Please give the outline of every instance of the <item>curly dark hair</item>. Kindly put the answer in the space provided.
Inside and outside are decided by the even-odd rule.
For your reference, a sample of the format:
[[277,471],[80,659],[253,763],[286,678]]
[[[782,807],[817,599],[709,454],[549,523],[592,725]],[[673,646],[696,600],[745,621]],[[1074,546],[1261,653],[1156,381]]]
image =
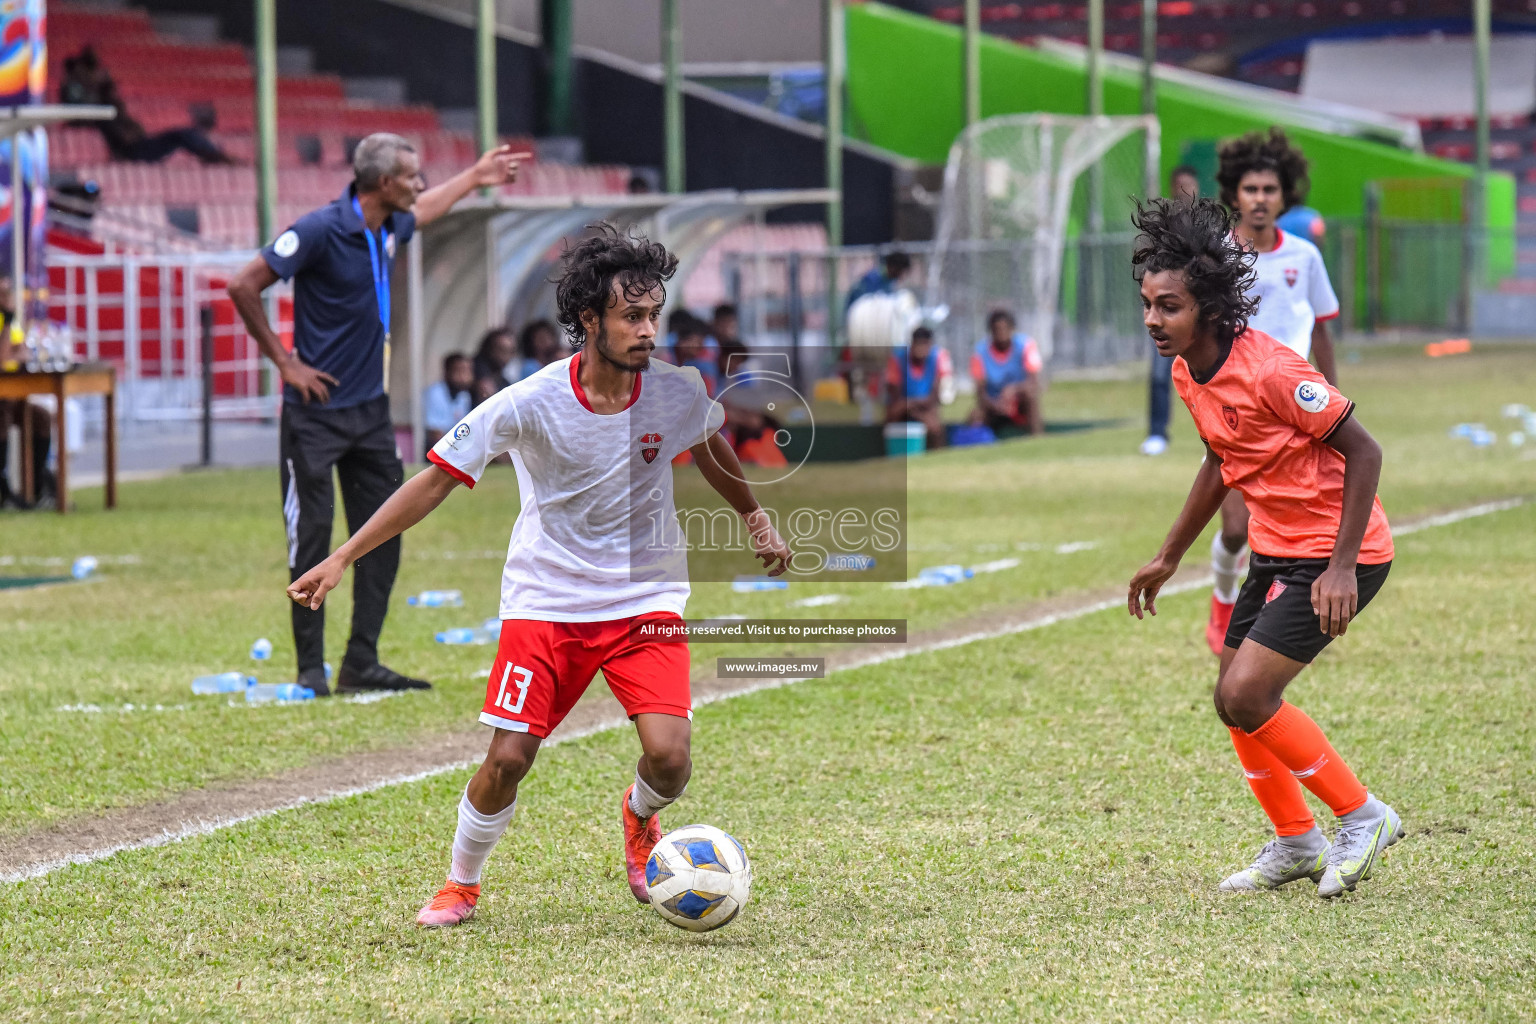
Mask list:
[[563,255],[564,270],[556,282],[557,318],[573,347],[580,349],[588,339],[580,316],[590,310],[601,318],[610,304],[613,283],[618,280],[625,298],[639,299],[660,286],[665,294],[665,284],[677,270],[678,259],[662,245],[644,238],[623,234],[611,224],[604,222],[588,226],[597,233],[566,249]]
[[1294,146],[1281,128],[1272,126],[1267,132],[1256,131],[1224,143],[1218,150],[1219,164],[1217,175],[1221,201],[1235,210],[1237,190],[1244,175],[1254,171],[1274,171],[1279,179],[1283,205],[1287,209],[1305,202],[1310,186],[1308,161],[1300,149]]
[[1139,232],[1132,255],[1133,276],[1139,284],[1147,274],[1169,271],[1181,271],[1184,282],[1199,307],[1201,319],[1214,329],[1219,343],[1228,344],[1247,329],[1247,322],[1258,306],[1258,298],[1250,293],[1256,279],[1254,253],[1239,245],[1232,236],[1232,214],[1213,199],[1201,198],[1192,203],[1158,198],[1138,205],[1132,221]]

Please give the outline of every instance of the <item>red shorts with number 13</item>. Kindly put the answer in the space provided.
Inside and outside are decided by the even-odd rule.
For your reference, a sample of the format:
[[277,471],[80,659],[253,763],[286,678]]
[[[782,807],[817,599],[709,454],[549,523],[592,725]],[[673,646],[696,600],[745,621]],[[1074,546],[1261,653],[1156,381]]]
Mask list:
[[629,717],[648,712],[692,718],[688,643],[633,638],[635,624],[647,621],[682,621],[673,613],[652,613],[634,617],[598,622],[559,622],[519,619],[503,619],[497,656],[492,667],[479,721],[495,728],[546,738],[569,713],[599,670]]

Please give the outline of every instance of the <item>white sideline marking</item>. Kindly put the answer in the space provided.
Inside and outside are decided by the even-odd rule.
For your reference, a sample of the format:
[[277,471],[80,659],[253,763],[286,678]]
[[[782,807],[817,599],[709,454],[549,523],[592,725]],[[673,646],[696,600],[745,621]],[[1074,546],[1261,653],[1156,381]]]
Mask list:
[[[479,762],[472,760],[439,765],[417,772],[389,777],[363,786],[298,799],[238,816],[201,821],[140,840],[77,853],[17,872],[0,875],[0,882],[17,882],[43,876],[67,866],[89,864],[123,852],[162,846],[300,807],[354,797],[396,785],[416,782],[473,766]],[[1126,597],[1097,602],[1071,611],[1041,616],[922,645],[911,645],[894,651],[875,654],[828,669],[827,676],[913,656],[1027,632],[1110,609],[1127,607]],[[1486,503],[1436,516],[1394,530],[1400,536],[1516,508],[1526,503],[1526,498],[1518,498]],[[803,678],[761,679],[729,692],[701,697],[694,702],[698,706],[807,681]],[[628,725],[628,718],[621,717],[545,741],[545,745],[573,741]],[[1210,575],[1162,589],[1160,598],[1210,586],[1214,579]]]
[[78,703],[57,706],[55,711],[61,713],[79,713],[102,714],[110,713],[123,714],[150,711],[158,712],[187,710],[192,705],[186,704],[167,705],[161,704],[139,704],[127,703],[117,706],[107,706],[91,703]]
[[1465,520],[1512,509],[1525,504],[1526,498],[1514,498],[1481,504],[1424,519],[1393,529],[1393,537],[1409,535],[1426,529],[1448,525]]

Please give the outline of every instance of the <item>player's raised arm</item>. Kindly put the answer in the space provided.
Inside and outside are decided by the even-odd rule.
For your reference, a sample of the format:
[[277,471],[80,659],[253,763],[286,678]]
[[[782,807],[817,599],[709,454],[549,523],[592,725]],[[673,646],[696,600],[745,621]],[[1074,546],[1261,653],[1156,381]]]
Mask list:
[[721,434],[715,432],[709,438],[690,449],[695,463],[706,480],[744,519],[751,534],[756,556],[761,559],[770,576],[782,575],[789,568],[793,553],[774,527],[770,518],[757,501],[743,475],[739,461],[731,446]]
[[428,467],[401,486],[351,538],[323,561],[311,569],[286,589],[291,600],[314,610],[319,609],[327,593],[339,583],[347,568],[369,552],[419,522],[442,502],[459,481],[438,465],[429,463]]

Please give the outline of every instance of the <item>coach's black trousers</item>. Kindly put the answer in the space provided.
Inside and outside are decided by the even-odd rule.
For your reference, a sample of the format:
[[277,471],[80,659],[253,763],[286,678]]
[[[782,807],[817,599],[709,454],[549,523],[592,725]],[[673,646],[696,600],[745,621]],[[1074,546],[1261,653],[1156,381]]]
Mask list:
[[[356,406],[330,410],[285,403],[281,418],[280,453],[283,508],[291,582],[330,555],[335,502],[332,470],[339,478],[349,534],[355,533],[403,482],[403,468],[394,438],[387,395]],[[354,567],[352,624],[344,663],[359,668],[377,662],[377,644],[399,563],[401,541],[397,536],[357,561]],[[292,623],[299,671],[324,666],[324,608],[314,611],[292,603]]]

